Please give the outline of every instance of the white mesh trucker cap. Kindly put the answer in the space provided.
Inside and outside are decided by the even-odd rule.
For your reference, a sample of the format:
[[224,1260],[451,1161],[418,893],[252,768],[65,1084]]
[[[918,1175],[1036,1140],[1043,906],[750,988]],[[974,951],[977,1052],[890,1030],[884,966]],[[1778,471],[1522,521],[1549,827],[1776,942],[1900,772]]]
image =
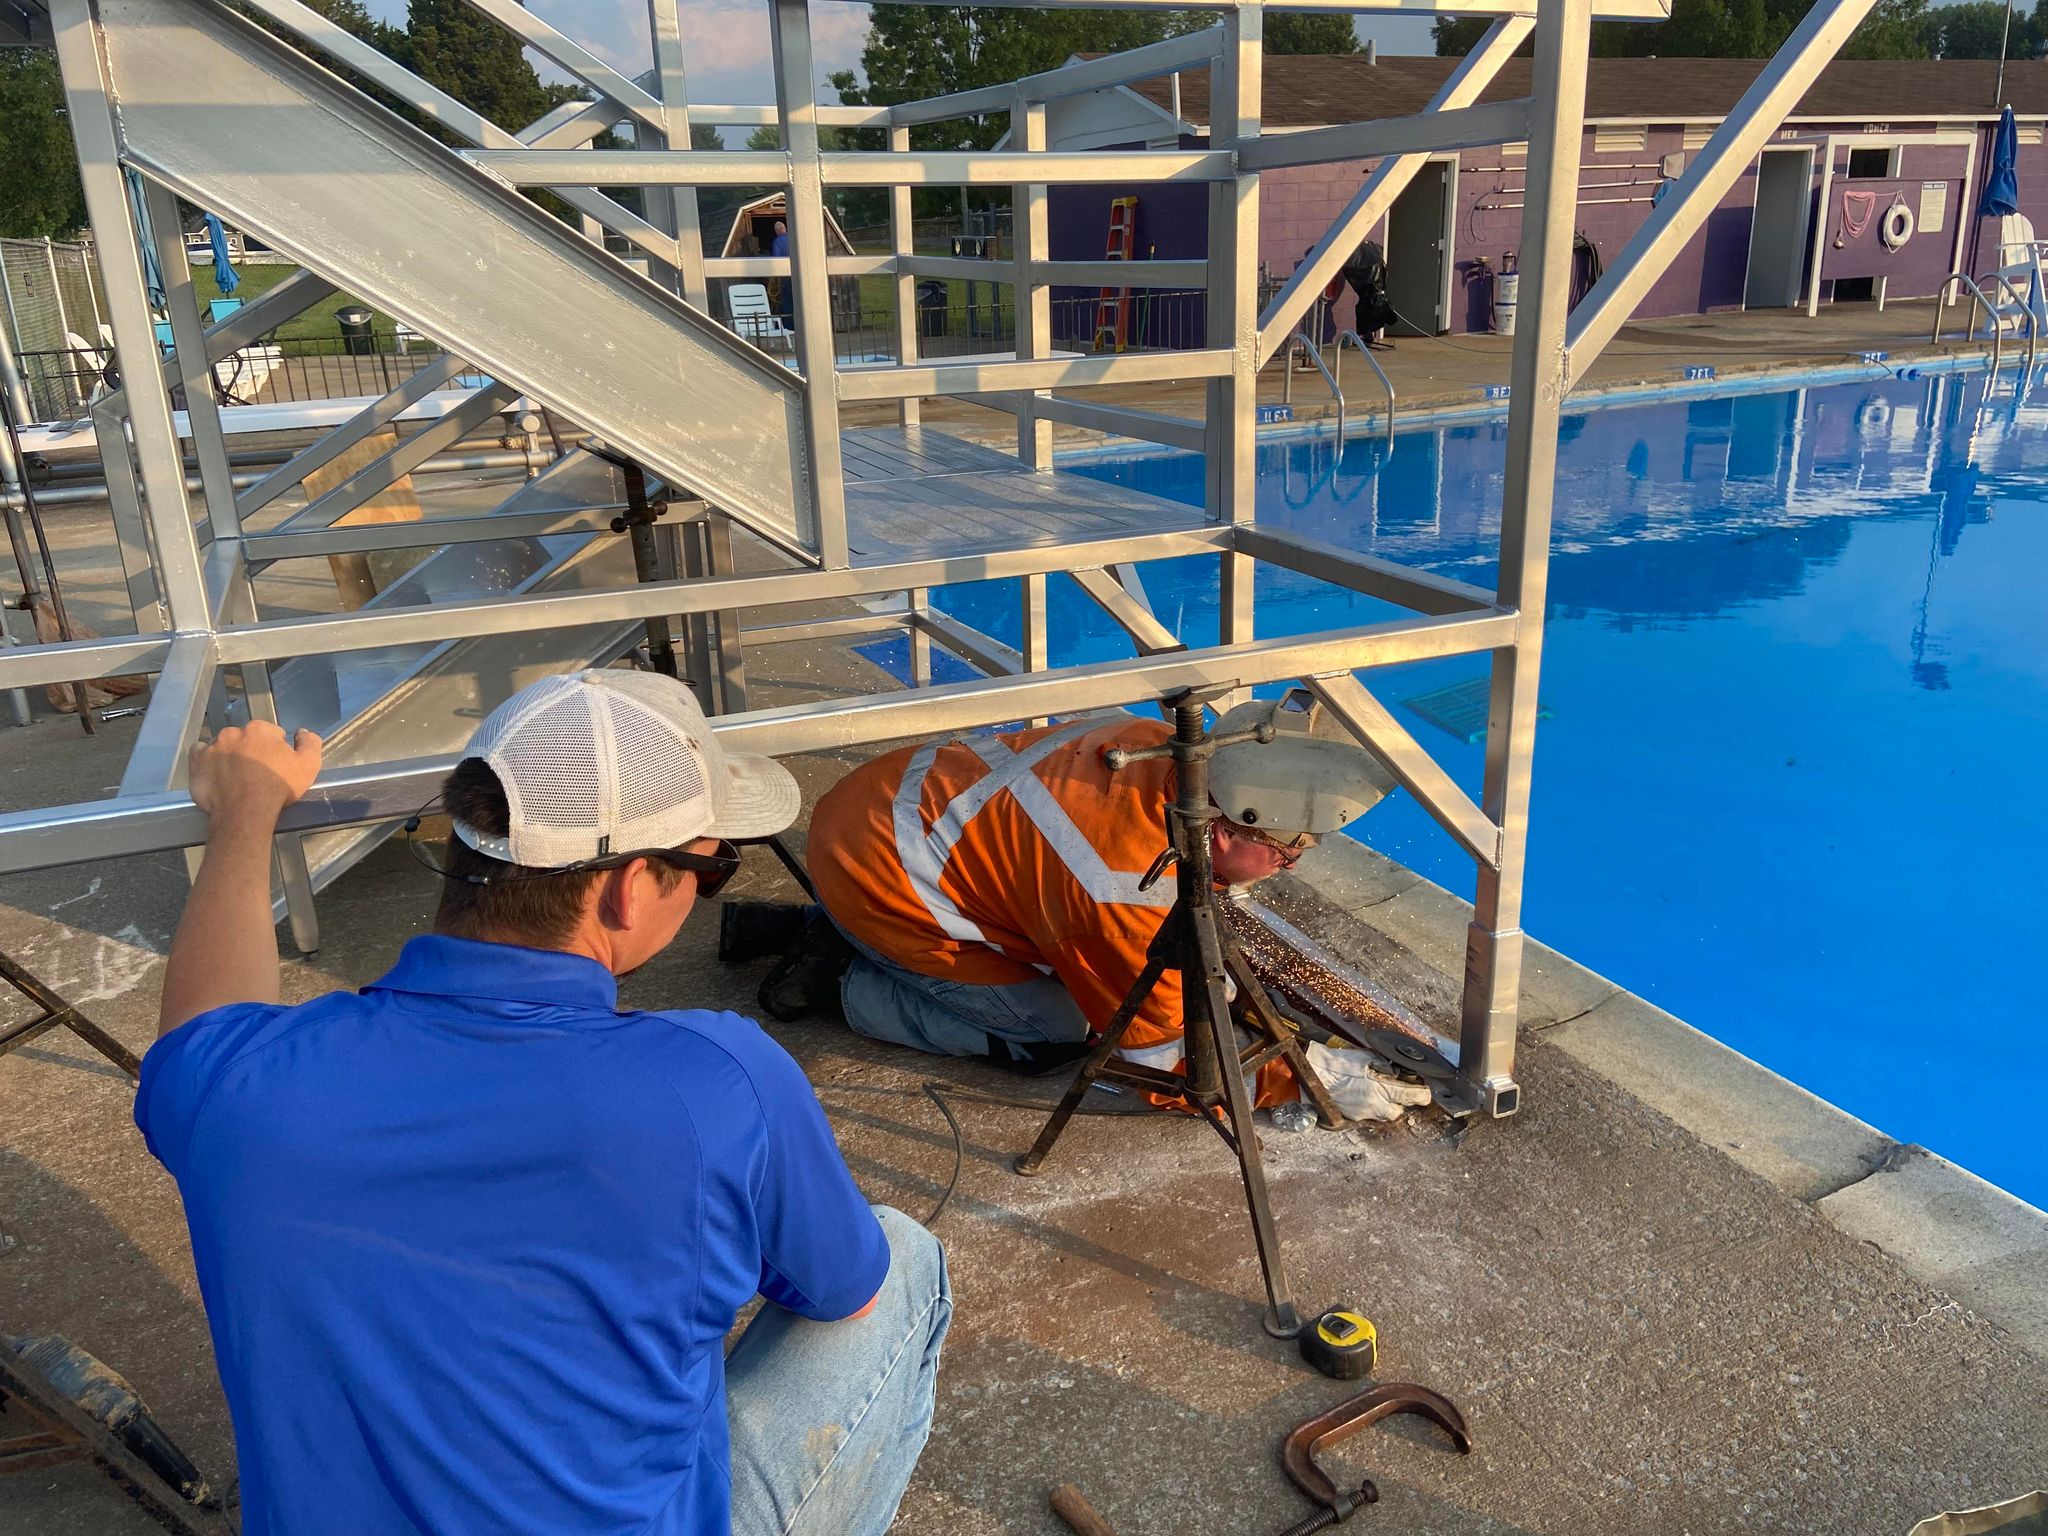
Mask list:
[[545,678],[519,691],[489,715],[474,734],[464,756],[480,758],[495,772],[510,802],[509,837],[494,837],[455,820],[454,834],[485,855],[533,868],[552,868],[639,849],[674,848],[703,837],[743,839],[769,836],[791,825],[800,807],[799,789],[788,771],[770,758],[722,751],[691,689],[663,674],[623,670],[589,670]]

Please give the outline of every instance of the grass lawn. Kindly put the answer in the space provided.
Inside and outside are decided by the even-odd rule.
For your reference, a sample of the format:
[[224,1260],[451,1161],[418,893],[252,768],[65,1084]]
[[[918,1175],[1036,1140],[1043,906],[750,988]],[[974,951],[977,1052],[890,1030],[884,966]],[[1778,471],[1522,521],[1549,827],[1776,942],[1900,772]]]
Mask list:
[[[321,351],[337,349],[341,333],[335,316],[336,310],[363,302],[343,293],[334,293],[279,326],[275,334],[280,342],[306,341],[322,343]],[[299,270],[289,263],[252,263],[235,267],[241,283],[232,297],[251,301]],[[215,281],[211,264],[193,268],[194,285],[202,310],[208,301],[224,296]],[[390,315],[374,311],[373,329],[387,336],[396,324]]]

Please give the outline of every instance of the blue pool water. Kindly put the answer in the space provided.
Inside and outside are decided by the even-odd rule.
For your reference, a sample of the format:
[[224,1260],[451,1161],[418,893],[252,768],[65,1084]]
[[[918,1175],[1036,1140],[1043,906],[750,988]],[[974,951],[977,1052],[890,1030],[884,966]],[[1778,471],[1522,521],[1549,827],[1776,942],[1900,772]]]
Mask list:
[[[1897,1138],[1926,1145],[2038,1205],[2048,1206],[2048,1144],[2037,1120],[2000,1085],[2031,1081],[2048,1051],[2037,863],[2048,845],[2048,399],[1985,398],[1975,373],[1588,411],[1563,428],[1524,924],[1530,932]],[[1261,450],[1260,520],[1491,587],[1504,452],[1502,422],[1404,433],[1390,458],[1378,441],[1302,441]],[[1478,796],[1483,748],[1458,734],[1457,703],[1485,674],[1482,657],[1382,669],[1366,679],[1469,792]],[[1264,567],[1255,594],[1262,637],[1377,621],[1393,609]],[[1469,898],[1472,865],[1404,793],[1364,819],[1362,840]],[[1215,642],[1214,559],[1144,566],[1155,610],[1193,644]],[[1130,654],[1129,642],[1063,578],[1055,578],[1051,631],[1055,666]],[[1084,472],[1194,503],[1202,495],[1199,457],[1153,454],[1086,462]],[[949,589],[945,607],[1015,642],[1019,596],[1015,582]],[[1433,723],[1408,701],[1438,693]]]

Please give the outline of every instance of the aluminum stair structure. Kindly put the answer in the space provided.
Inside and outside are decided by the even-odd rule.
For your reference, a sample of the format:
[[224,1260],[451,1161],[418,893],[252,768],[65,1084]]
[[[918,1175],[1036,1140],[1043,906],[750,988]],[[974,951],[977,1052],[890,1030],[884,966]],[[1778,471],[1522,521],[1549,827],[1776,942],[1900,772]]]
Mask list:
[[[154,693],[116,794],[0,814],[0,872],[198,845],[207,830],[181,779],[186,748],[218,690],[274,708],[273,680],[298,661],[644,621],[727,627],[747,647],[895,632],[909,641],[911,686],[724,709],[714,725],[728,747],[771,755],[854,746],[1295,680],[1383,761],[1475,865],[1452,1099],[1464,1110],[1514,1114],[1525,866],[1560,415],[1571,389],[1796,108],[1874,0],[1818,0],[1577,306],[1569,283],[1594,20],[1665,20],[1670,0],[1399,0],[1398,9],[1487,15],[1490,27],[1422,111],[1290,133],[1262,132],[1265,0],[1214,0],[1217,26],[995,85],[894,105],[819,103],[811,0],[777,0],[756,10],[773,58],[774,108],[690,106],[678,0],[649,0],[647,70],[628,79],[513,0],[463,0],[593,91],[527,125],[494,124],[295,0],[46,0],[125,389],[99,441],[132,447],[102,457],[138,632],[14,647],[0,654],[0,688],[151,675]],[[434,429],[416,431],[278,542],[243,516],[205,368],[210,348],[265,329],[331,277],[434,339],[489,380],[438,420],[472,430],[523,388],[708,506],[681,575],[589,590],[524,589],[308,617],[256,613],[247,572],[263,559],[391,547],[391,532],[335,524]],[[1518,234],[1524,308],[1514,341],[1495,578],[1484,588],[1284,532],[1258,522],[1258,371],[1285,345],[1320,290],[1433,154],[1525,144],[1528,186]],[[402,685],[459,713],[459,687],[430,648],[392,661],[392,687],[363,709],[364,765],[331,767],[279,823],[281,863],[336,829],[405,818],[439,787],[448,754],[383,759],[381,715],[403,725]],[[1208,247],[1200,260],[1108,263],[1054,259],[1049,224],[1056,188],[1170,182],[1206,189]],[[1486,656],[1491,675],[1483,784],[1472,796],[1361,679],[1386,666],[1452,655]],[[1198,68],[1211,73],[1208,143],[1078,152],[1048,146],[1052,104]],[[1108,283],[1204,290],[1204,340],[1191,348],[1076,357],[1054,346],[1052,293]],[[313,268],[206,331],[188,281],[172,189],[202,198]],[[1053,422],[1202,453],[1201,511],[1113,505],[1052,461]],[[1375,165],[1282,290],[1262,305],[1257,282],[1261,180],[1295,166]],[[1017,342],[999,355],[925,357],[917,323],[916,280],[968,276],[1014,286]],[[992,271],[917,250],[914,189],[1013,188],[1014,254]],[[553,538],[606,529],[608,512],[583,508],[452,519],[440,543],[539,538],[518,570],[448,561],[422,580],[578,581]],[[701,299],[709,281],[790,282],[799,370],[787,373],[661,290]],[[694,197],[706,186],[779,186],[786,196],[789,255],[704,257]],[[1255,579],[1273,568],[1390,603],[1395,615],[1311,634],[1260,632]],[[923,401],[951,397],[1014,414],[1015,471],[959,470],[919,424]],[[894,357],[879,366],[840,367],[834,356],[832,282],[886,277],[897,295]],[[1216,562],[1216,639],[1178,634],[1144,602],[1139,566],[1184,555]],[[1132,656],[1060,666],[1046,593],[1063,573],[1126,634]],[[889,190],[890,252],[833,254],[825,198],[846,186]],[[971,630],[932,601],[942,590],[995,579],[1018,584],[1017,647]],[[512,188],[547,190],[649,255],[646,283],[524,202]],[[177,355],[162,365],[127,167],[146,180]],[[917,129],[998,112],[1011,116],[1009,149],[920,150]],[[253,13],[468,150],[451,153],[244,18]],[[1087,392],[1172,381],[1200,384],[1198,413],[1174,415]],[[185,391],[207,514],[194,525],[179,433],[159,372]],[[736,570],[726,515],[768,534],[792,559]],[[775,149],[690,149],[695,126],[747,130],[775,123]],[[409,384],[320,441],[360,441],[403,408]],[[894,438],[841,432],[842,406],[893,406]],[[1495,77],[1532,40],[1528,96],[1499,96]],[[953,647],[983,676],[938,684],[929,655]],[[634,147],[594,151],[596,134],[627,124]],[[641,189],[638,211],[604,189]]]
[[512,189],[242,17],[204,0],[103,0],[98,7],[106,73],[118,106],[123,158],[152,179],[256,234],[316,273],[611,443],[669,483],[690,490],[781,545],[809,554],[816,530],[799,525],[806,506],[802,379]]
[[[323,736],[323,761],[335,767],[362,767],[428,753],[458,753],[485,713],[526,684],[576,665],[602,665],[623,654],[645,635],[643,623],[614,621],[505,636],[421,643],[298,658],[274,668],[271,685],[279,722],[288,730],[308,728]],[[631,585],[635,575],[631,547],[623,535],[599,532],[550,534],[448,544],[382,591],[360,611],[378,612],[511,594],[592,591]],[[546,509],[616,505],[624,494],[616,468],[577,450],[514,492],[490,514],[509,516]],[[393,822],[326,830],[302,840],[311,888],[321,891],[391,834]]]

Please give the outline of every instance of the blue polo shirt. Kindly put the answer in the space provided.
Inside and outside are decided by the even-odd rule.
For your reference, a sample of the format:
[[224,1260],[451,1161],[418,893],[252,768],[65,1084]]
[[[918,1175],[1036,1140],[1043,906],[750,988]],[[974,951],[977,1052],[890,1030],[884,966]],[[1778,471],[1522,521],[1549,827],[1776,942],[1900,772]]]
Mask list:
[[582,956],[432,936],[413,939],[382,981],[294,1007],[237,1004],[206,1013],[164,1037],[144,1057],[135,1120],[183,1194],[200,1284],[236,1434],[247,1536],[376,1536],[412,1532],[725,1533],[729,1523],[729,1457],[721,1345],[738,1309],[757,1293],[810,1319],[842,1319],[867,1305],[888,1271],[887,1240],[844,1165],[812,1088],[789,1056],[748,1019],[710,1012],[618,1013],[614,977]]

